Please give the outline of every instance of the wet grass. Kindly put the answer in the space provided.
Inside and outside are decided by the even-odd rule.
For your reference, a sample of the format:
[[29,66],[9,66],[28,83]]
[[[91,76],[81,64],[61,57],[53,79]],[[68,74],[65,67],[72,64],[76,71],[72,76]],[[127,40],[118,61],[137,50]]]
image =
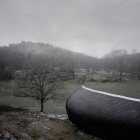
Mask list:
[[[139,98],[140,100],[140,81],[138,81],[134,80],[136,81],[131,81],[113,82],[86,82],[85,85],[86,86],[93,89],[107,92],[115,94],[122,95],[135,98]],[[5,82],[0,84],[0,95],[1,93],[0,101],[0,105],[11,105],[18,106],[22,108],[26,108],[30,109],[34,111],[40,111],[40,104],[36,101],[31,98],[23,97],[16,97],[12,95],[14,91],[13,85],[13,81],[5,81]],[[61,100],[55,101],[55,102],[50,100],[44,104],[44,110],[46,113],[61,114],[66,114],[65,104],[66,102],[67,97],[80,87],[80,86],[77,81],[78,81],[77,79],[75,80],[66,81],[64,84],[64,88],[61,91],[63,95],[63,99]]]
[[130,81],[114,82],[89,82],[85,83],[85,86],[90,88],[93,89],[107,92],[120,95],[131,97],[140,99],[140,81],[136,80],[134,81]]
[[[31,98],[25,97],[17,97],[13,96],[14,90],[13,85],[14,81],[5,81],[0,84],[0,105],[12,105],[17,106],[23,108],[27,108],[33,111],[40,111],[40,104],[36,101]],[[66,81],[63,86],[64,87],[61,91],[61,94],[63,94],[63,98],[61,100],[55,101],[49,101],[44,104],[44,112],[48,113],[59,114],[66,114],[66,111],[65,106],[67,97],[71,94],[77,89],[80,87],[80,86],[77,81],[78,80],[68,80],[70,81]]]

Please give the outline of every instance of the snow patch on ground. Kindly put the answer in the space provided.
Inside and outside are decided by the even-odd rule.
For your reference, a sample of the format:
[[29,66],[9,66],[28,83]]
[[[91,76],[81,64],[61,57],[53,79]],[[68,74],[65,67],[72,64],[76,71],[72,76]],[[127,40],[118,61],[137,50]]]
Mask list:
[[68,120],[68,115],[63,114],[59,115],[61,114],[50,114],[40,113],[41,116],[44,116],[48,118],[48,119],[52,119],[65,120],[63,121]]

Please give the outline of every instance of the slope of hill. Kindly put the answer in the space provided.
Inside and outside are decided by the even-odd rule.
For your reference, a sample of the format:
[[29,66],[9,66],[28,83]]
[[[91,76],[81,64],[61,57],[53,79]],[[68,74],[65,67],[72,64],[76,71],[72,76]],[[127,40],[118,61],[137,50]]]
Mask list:
[[[44,55],[48,58],[52,58],[56,60],[57,61],[64,61],[64,58],[67,63],[68,63],[68,59],[70,61],[72,61],[73,58],[73,61],[77,64],[79,61],[84,68],[84,63],[88,61],[88,63],[91,63],[91,61],[95,61],[94,62],[98,60],[96,57],[93,57],[78,53],[73,52],[68,50],[57,47],[54,47],[53,45],[41,43],[25,42],[21,41],[23,42],[15,44],[11,44],[8,46],[1,46],[0,49],[0,60],[8,58],[7,59],[10,57],[11,58],[17,57],[18,58],[22,57],[21,58],[27,57],[34,55],[39,55],[40,57]],[[93,65],[93,62],[92,63]],[[90,66],[91,68],[91,65]]]
[[99,61],[97,58],[89,56],[83,54],[77,53],[64,49],[56,47],[53,46],[53,45],[41,43],[26,42],[22,42],[20,43],[15,44],[11,44],[8,46],[1,46],[0,49],[0,70],[9,70],[11,71],[18,70],[22,69],[24,65],[32,63],[34,60],[34,63],[38,63],[40,61],[48,62],[49,63],[53,63],[53,66],[56,67],[62,68],[81,69],[90,69],[90,68],[94,69],[98,69],[99,65],[98,63]]

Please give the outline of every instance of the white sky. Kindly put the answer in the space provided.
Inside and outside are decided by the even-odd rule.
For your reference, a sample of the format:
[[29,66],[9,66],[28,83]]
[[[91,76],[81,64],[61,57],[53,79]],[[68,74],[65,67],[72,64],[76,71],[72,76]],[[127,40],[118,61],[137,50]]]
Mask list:
[[84,53],[90,55],[100,57],[104,54],[109,52],[113,49],[126,49],[129,51],[136,50],[140,51],[140,12],[140,0],[0,0],[0,45],[7,45],[10,43],[15,43],[23,41],[28,41],[49,43],[63,48],[75,51]]

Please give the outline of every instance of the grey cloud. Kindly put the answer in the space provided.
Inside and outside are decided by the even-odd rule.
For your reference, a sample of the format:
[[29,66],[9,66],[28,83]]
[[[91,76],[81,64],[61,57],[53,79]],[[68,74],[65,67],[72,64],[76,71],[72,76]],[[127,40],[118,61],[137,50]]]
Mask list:
[[115,1],[109,0],[38,0],[0,0],[0,32],[1,30],[0,39],[0,45],[8,44],[12,42],[20,42],[21,40],[30,41],[34,41],[47,42],[68,49],[84,53],[95,56],[101,56],[106,53],[115,48],[125,48],[129,50],[135,49],[140,50],[139,44],[140,44],[139,38],[140,34],[140,15],[139,17],[140,9],[140,0],[119,0]]

